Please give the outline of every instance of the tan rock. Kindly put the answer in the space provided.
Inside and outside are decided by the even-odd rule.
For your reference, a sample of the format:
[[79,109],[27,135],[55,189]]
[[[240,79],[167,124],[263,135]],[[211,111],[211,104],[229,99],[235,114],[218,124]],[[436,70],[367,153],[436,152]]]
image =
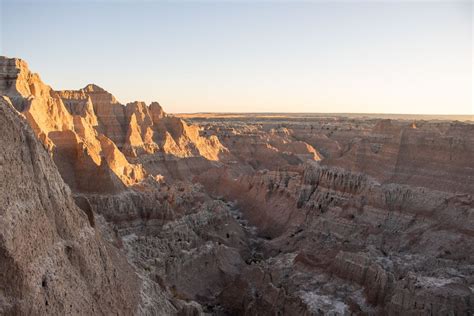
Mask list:
[[110,139],[103,135],[100,135],[99,138],[102,150],[101,155],[107,162],[109,168],[121,179],[124,184],[128,186],[133,185],[139,182],[145,178],[146,174],[141,165],[131,164],[128,162],[124,155]]
[[126,119],[124,106],[118,102],[118,101],[114,96],[97,85],[90,84],[80,90],[90,98],[93,105],[94,111],[99,123],[98,127],[98,131],[112,140],[120,149],[124,145],[126,129]]
[[[117,119],[109,116],[105,120],[104,115],[107,111],[107,106],[121,106],[114,97],[97,86],[91,85],[82,90],[76,91],[71,90],[56,92],[42,82],[38,75],[32,74],[28,69],[26,63],[20,60],[1,57],[0,61],[2,65],[3,90],[0,92],[8,96],[17,109],[20,109],[39,138],[51,152],[54,159],[65,181],[73,190],[88,192],[116,192],[124,189],[125,185],[135,184],[143,179],[145,175],[141,167],[129,164],[122,154],[112,154],[118,150],[104,140],[104,136],[100,134],[100,130],[115,131]],[[94,106],[99,110],[107,124],[101,123],[95,112]],[[91,177],[95,177],[96,181],[90,182]],[[110,132],[117,137],[117,133]],[[12,81],[10,87],[8,81]],[[102,145],[107,146],[103,150]]]
[[0,99],[0,143],[3,149],[0,155],[0,180],[2,189],[0,193],[0,244],[1,286],[0,313],[9,315],[72,314],[82,313],[89,314],[115,314],[128,315],[134,313],[138,305],[138,290],[140,282],[135,276],[131,267],[117,249],[104,241],[100,232],[90,225],[88,218],[74,203],[69,189],[64,183],[47,153],[36,139],[30,128],[8,104]]
[[154,142],[153,137],[154,131],[152,130],[153,122],[148,108],[144,102],[133,102],[126,105],[126,114],[128,125],[128,129],[123,151],[127,154],[133,157],[143,153],[147,153],[152,154],[158,150],[158,145]]
[[151,116],[151,118],[154,126],[158,124],[160,119],[164,118],[166,114],[159,103],[157,102],[153,102],[149,105],[149,109]]

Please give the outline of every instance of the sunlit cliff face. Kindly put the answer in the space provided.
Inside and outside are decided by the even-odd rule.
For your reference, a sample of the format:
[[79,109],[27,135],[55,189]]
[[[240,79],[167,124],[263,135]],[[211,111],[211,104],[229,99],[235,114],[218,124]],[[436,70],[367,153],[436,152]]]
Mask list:
[[0,263],[1,291],[0,314],[64,314],[175,315],[224,314],[269,315],[369,314],[379,315],[434,314],[471,314],[473,303],[472,285],[474,242],[472,211],[474,207],[474,124],[443,117],[432,120],[418,116],[295,114],[204,114],[177,116],[167,115],[158,103],[131,102],[124,106],[112,94],[93,84],[79,90],[56,91],[47,86],[18,59],[0,58],[0,160]]
[[125,186],[133,185],[143,180],[148,175],[138,160],[132,161],[140,155],[162,155],[181,158],[198,157],[217,162],[220,155],[225,155],[226,149],[215,136],[205,138],[199,134],[199,127],[190,125],[179,119],[167,116],[158,103],[153,101],[149,106],[142,102],[135,102],[124,105],[120,104],[115,97],[100,87],[91,84],[80,90],[55,91],[43,83],[37,74],[32,74],[23,60],[2,58],[2,93],[10,97],[13,104],[28,120],[38,136],[51,152],[58,165],[70,170],[65,180],[73,187],[88,189],[88,179],[95,174],[99,174],[103,177],[104,189],[113,191]]

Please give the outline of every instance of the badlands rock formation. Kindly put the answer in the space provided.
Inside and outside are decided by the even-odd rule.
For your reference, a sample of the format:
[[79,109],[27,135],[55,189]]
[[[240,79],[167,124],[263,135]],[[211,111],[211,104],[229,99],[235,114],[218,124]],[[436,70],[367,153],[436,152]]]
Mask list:
[[[284,142],[293,144],[298,141],[317,150],[317,157],[324,158],[322,165],[336,166],[349,170],[364,173],[373,177],[381,182],[406,184],[427,187],[443,191],[471,193],[474,191],[474,168],[472,162],[474,158],[474,125],[471,120],[466,122],[437,120],[427,121],[420,116],[418,121],[368,118],[298,115],[286,117],[274,116],[253,117],[244,115],[238,118],[223,116],[212,118],[190,117],[192,122],[203,125],[207,134],[217,134],[231,152],[249,152],[249,143],[256,147],[254,139],[265,139],[264,144],[272,143],[272,136],[277,131],[283,131],[286,136]],[[274,167],[261,163],[256,168],[274,170]],[[240,146],[242,138],[247,139],[245,150]],[[290,153],[298,153],[296,147]]]
[[74,202],[69,188],[62,180],[54,164],[27,124],[6,100],[0,98],[0,142],[2,149],[0,156],[1,185],[0,198],[0,263],[1,267],[0,298],[0,311],[1,315],[82,314],[115,314],[128,315],[134,311],[139,302],[138,291],[140,284],[131,267],[117,249],[104,240],[101,232],[94,223]]
[[157,102],[121,104],[113,95],[93,83],[80,90],[55,91],[41,81],[22,60],[0,57],[1,144],[5,151],[0,158],[2,179],[0,225],[0,260],[5,267],[0,288],[0,313],[13,314],[260,315],[471,315],[474,311],[474,123],[461,121],[366,117],[327,115],[167,115]]
[[[260,314],[269,309],[275,313],[286,310],[286,305],[296,301],[316,300],[313,312],[366,313],[377,312],[383,314],[444,314],[453,311],[464,313],[471,311],[474,295],[472,288],[474,271],[472,264],[474,259],[473,216],[474,201],[470,195],[459,195],[395,184],[383,185],[363,174],[307,163],[301,172],[265,172],[232,180],[222,174],[217,185],[208,182],[209,189],[231,200],[236,200],[244,215],[253,224],[260,228],[260,233],[266,238],[262,260],[258,264],[262,275],[270,274],[269,280],[257,281],[246,273],[240,275],[238,290],[230,289],[233,299],[244,293],[243,299],[253,302],[250,309],[242,309],[237,303],[233,311],[240,313]],[[265,288],[270,285],[276,287],[272,296],[268,297]],[[264,293],[262,298],[251,293],[256,286]]]
[[[152,160],[171,160],[175,157],[181,158],[196,157],[211,161],[219,160],[220,155],[225,155],[226,150],[215,136],[206,138],[200,136],[198,126],[190,126],[180,119],[166,116],[160,105],[155,102],[147,106],[142,102],[135,102],[125,105],[120,104],[115,97],[100,87],[91,84],[80,90],[74,91],[55,91],[41,81],[39,75],[31,73],[24,60],[4,58],[0,58],[0,93],[8,97],[17,110],[24,115],[40,140],[48,147],[65,181],[74,191],[107,193],[118,192],[129,186],[141,181],[149,174],[142,167],[141,159],[136,159],[138,155],[157,154]],[[159,173],[152,170],[151,175],[155,176]],[[149,161],[151,157],[144,157],[143,161]]]

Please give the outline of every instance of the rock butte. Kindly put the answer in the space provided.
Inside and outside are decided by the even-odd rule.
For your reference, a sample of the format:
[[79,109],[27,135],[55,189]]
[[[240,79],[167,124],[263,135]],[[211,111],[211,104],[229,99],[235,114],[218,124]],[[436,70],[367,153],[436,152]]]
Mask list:
[[29,315],[58,314],[145,315],[472,315],[474,304],[474,123],[457,121],[385,119],[344,115],[184,115],[180,117],[166,114],[157,102],[121,104],[112,94],[92,83],[79,90],[57,91],[48,86],[19,59],[0,57],[0,182],[2,186],[0,193],[0,314]]

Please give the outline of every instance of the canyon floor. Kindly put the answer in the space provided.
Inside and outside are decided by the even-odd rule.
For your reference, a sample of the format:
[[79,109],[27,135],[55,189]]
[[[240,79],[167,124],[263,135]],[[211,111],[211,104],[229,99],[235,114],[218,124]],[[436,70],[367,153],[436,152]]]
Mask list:
[[347,114],[167,114],[158,102],[121,104],[111,93],[92,83],[79,90],[54,90],[31,71],[24,60],[0,56],[0,267],[0,315],[437,315],[473,315],[474,309],[474,126],[472,117]]

